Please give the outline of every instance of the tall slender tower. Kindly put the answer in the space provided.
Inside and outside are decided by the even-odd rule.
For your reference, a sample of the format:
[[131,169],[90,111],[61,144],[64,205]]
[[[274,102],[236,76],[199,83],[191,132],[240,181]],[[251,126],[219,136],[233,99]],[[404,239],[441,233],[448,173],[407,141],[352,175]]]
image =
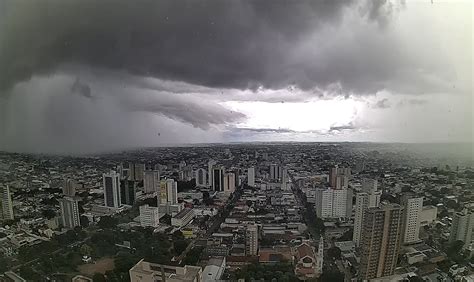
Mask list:
[[251,225],[247,225],[246,234],[246,254],[250,256],[254,256],[258,254],[258,226],[254,224],[249,224]]
[[144,171],[144,192],[147,193],[155,193],[159,191],[160,183],[160,175],[159,171],[155,170],[148,170]]
[[224,191],[224,171],[223,167],[215,167],[212,169],[213,173],[213,179],[212,184],[213,191],[221,192]]
[[255,185],[255,168],[253,167],[249,167],[251,168],[248,168],[247,178],[247,182],[248,186],[254,187]]
[[355,215],[354,224],[353,241],[358,247],[361,238],[364,213],[366,212],[368,208],[378,207],[380,203],[381,191],[373,191],[370,193],[362,192],[356,194],[356,200]]
[[423,206],[423,197],[416,197],[413,193],[409,193],[401,196],[401,203],[404,208],[404,222],[403,239],[403,243],[407,244],[414,243],[419,241],[419,234],[420,224],[419,220],[420,216]]
[[400,205],[384,203],[379,207],[373,208],[369,208],[366,212],[364,217],[361,244],[361,257],[359,278],[365,280],[392,275],[396,267],[400,245],[402,240],[403,216],[403,209]]
[[74,197],[69,197],[67,196],[59,200],[60,207],[61,213],[61,222],[63,227],[68,229],[72,229],[77,226],[80,226],[80,217],[78,205],[78,199],[80,198]]
[[449,241],[451,243],[455,241],[459,240],[464,242],[464,246],[469,245],[473,240],[473,233],[472,231],[474,227],[474,211],[465,209],[461,212],[456,212],[453,217]]
[[116,171],[111,171],[108,173],[104,173],[103,176],[104,199],[104,203],[106,205],[104,206],[117,208],[121,206],[120,183],[120,174],[115,172]]
[[3,220],[13,220],[14,218],[13,205],[10,192],[9,187],[8,185],[4,186],[0,186],[1,198],[2,196],[0,203],[0,219]]

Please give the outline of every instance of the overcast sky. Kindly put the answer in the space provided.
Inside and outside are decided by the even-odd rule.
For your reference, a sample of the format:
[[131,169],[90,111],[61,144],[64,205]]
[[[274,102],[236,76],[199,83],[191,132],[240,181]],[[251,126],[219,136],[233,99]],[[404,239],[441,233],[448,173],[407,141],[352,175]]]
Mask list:
[[328,1],[173,1],[82,1],[68,0],[38,1],[4,1],[0,2],[0,149],[12,151],[58,153],[83,153],[168,144],[249,141],[364,141],[389,142],[473,142],[472,66],[473,62],[472,15],[473,1],[409,1]]

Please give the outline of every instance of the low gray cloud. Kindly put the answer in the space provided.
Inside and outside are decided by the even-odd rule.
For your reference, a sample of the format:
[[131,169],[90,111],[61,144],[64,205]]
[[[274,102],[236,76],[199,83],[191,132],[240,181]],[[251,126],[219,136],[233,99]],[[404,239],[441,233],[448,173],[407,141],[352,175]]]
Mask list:
[[71,88],[71,92],[76,93],[83,96],[87,98],[92,98],[91,90],[90,86],[83,82],[82,83],[79,79],[75,79],[77,80],[72,84]]
[[376,103],[372,105],[372,108],[379,109],[385,109],[390,108],[391,105],[390,104],[389,100],[386,98],[384,98],[380,100],[376,102],[374,102]]
[[332,126],[330,127],[329,132],[338,132],[348,130],[354,130],[358,128],[353,125],[354,124],[346,124],[348,125],[344,125]]

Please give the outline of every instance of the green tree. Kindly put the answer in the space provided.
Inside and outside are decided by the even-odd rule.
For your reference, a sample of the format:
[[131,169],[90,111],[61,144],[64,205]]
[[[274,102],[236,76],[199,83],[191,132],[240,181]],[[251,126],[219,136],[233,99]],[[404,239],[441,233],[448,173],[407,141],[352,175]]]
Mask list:
[[104,275],[100,273],[95,273],[92,278],[93,280],[93,282],[105,282],[107,281]]
[[93,250],[92,249],[89,245],[85,244],[83,244],[80,249],[80,253],[84,256],[91,256]]
[[116,227],[118,223],[118,220],[112,217],[108,216],[103,216],[105,217],[101,217],[98,223],[98,226],[103,229],[110,229]]
[[174,241],[173,247],[174,247],[175,254],[178,255],[182,253],[186,248],[188,245],[188,243],[184,240],[176,240],[178,241]]
[[341,259],[341,250],[337,247],[332,247],[327,250],[327,254],[328,258],[333,260],[337,260]]

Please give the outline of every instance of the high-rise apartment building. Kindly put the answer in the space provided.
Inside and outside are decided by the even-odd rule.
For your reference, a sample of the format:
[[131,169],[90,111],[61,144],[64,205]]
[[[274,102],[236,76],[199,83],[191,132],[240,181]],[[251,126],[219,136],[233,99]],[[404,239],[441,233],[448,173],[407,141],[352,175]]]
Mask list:
[[136,182],[132,180],[122,179],[120,183],[120,196],[121,204],[126,205],[132,205],[135,203],[136,191]]
[[315,207],[316,213],[318,217],[323,218],[347,218],[351,216],[352,212],[352,200],[353,194],[351,189],[331,189],[319,188],[321,189],[316,189],[316,193],[315,198],[316,198]]
[[276,164],[271,164],[270,167],[269,176],[271,180],[276,180],[280,181],[282,177],[282,167]]
[[402,238],[403,220],[403,208],[397,204],[382,203],[380,207],[370,208],[365,212],[363,224],[362,236],[360,244],[361,248],[361,257],[359,278],[362,280],[368,280],[380,277],[393,275],[395,269],[397,264],[398,255]]
[[255,169],[254,167],[250,167],[249,169],[248,167],[247,176],[247,182],[248,186],[253,187],[255,186]]
[[159,220],[160,216],[158,207],[152,207],[148,205],[143,205],[139,207],[140,217],[140,225],[143,227],[158,227],[159,225]]
[[78,203],[79,199],[78,197],[71,197],[65,196],[65,197],[59,200],[61,216],[61,223],[63,227],[68,229],[72,229],[75,227],[80,226],[80,222],[79,205]]
[[213,180],[214,180],[213,171],[214,166],[218,163],[217,162],[211,159],[210,159],[208,163],[208,184],[210,188],[214,187]]
[[76,192],[75,188],[76,184],[74,180],[70,179],[65,179],[63,182],[63,187],[62,187],[64,197],[65,196],[74,197]]
[[474,227],[474,210],[465,209],[461,212],[456,212],[453,217],[449,241],[451,243],[459,240],[464,242],[464,246],[466,246],[473,242],[473,233],[472,231]]
[[213,179],[212,184],[212,190],[219,192],[222,192],[224,188],[224,168],[222,167],[214,167],[212,170]]
[[136,181],[140,181],[144,180],[144,178],[145,164],[141,163],[137,164],[134,164],[134,180]]
[[148,171],[144,171],[144,192],[147,193],[155,193],[159,191],[160,185],[160,175],[159,171],[155,170],[146,170]]
[[120,174],[115,172],[116,171],[111,171],[108,173],[104,173],[103,176],[104,201],[104,205],[108,207],[112,207],[117,208],[121,206],[120,191]]
[[173,205],[178,203],[177,198],[177,182],[173,179],[165,179],[167,180],[162,180],[160,183],[160,199],[159,204],[164,204]]
[[196,185],[200,187],[202,187],[206,186],[207,180],[207,173],[205,169],[201,168],[200,168],[196,170],[194,174],[195,174],[194,177],[196,181]]
[[235,191],[235,174],[230,172],[224,174],[224,184],[223,191],[227,193],[231,193]]
[[0,186],[1,199],[0,204],[0,220],[14,220],[13,204],[10,192],[9,185],[4,185],[6,186]]
[[246,254],[250,256],[256,256],[258,253],[258,226],[254,224],[248,224],[246,228]]
[[401,204],[404,208],[404,221],[403,238],[402,242],[405,244],[415,243],[419,241],[420,217],[421,212],[423,207],[423,197],[417,197],[410,193],[408,193],[401,196]]
[[363,221],[364,215],[368,208],[378,207],[380,203],[381,191],[377,191],[371,190],[373,191],[369,193],[365,192],[357,193],[356,196],[355,215],[354,222],[353,241],[357,247],[360,242],[363,226]]
[[350,168],[343,168],[345,167],[340,168],[336,166],[336,167],[330,169],[329,174],[329,182],[330,186],[334,189],[344,189],[348,188],[350,176],[351,176]]

